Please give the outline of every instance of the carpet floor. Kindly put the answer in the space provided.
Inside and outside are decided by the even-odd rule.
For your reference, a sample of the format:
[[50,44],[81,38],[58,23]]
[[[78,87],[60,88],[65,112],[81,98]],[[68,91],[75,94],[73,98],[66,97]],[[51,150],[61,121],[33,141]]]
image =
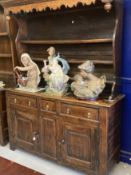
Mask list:
[[8,160],[1,157],[0,158],[0,175],[44,175],[42,174],[37,172],[25,167],[14,162]]
[[[59,165],[51,161],[49,161],[47,160],[34,155],[26,152],[22,150],[18,149],[17,149],[14,151],[10,150],[9,145],[7,145],[4,147],[0,146],[0,157],[2,157],[9,160],[17,163],[18,164],[33,170],[39,172],[43,174],[50,175],[88,175],[86,174],[76,170],[71,169],[71,168]],[[120,164],[115,164],[114,168],[111,171],[109,175],[131,175],[131,166],[122,162],[118,163]],[[9,175],[11,174],[8,174],[0,173],[0,175]],[[20,173],[16,174],[14,174],[12,173],[11,175],[21,175]],[[26,174],[22,173],[22,175],[28,175]],[[0,161],[0,166],[4,167],[2,166]],[[38,175],[40,174],[36,174],[34,175]],[[27,174],[30,175],[29,173]]]

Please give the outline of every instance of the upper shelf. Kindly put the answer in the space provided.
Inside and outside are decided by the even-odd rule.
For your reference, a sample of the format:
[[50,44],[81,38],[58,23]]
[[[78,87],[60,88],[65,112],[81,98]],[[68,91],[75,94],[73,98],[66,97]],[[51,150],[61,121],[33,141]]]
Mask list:
[[8,33],[6,32],[0,32],[0,36],[8,36]]
[[95,39],[81,40],[21,40],[21,43],[24,44],[82,44],[95,43],[93,44],[98,43],[110,43],[114,40],[111,38],[105,38],[103,39]]

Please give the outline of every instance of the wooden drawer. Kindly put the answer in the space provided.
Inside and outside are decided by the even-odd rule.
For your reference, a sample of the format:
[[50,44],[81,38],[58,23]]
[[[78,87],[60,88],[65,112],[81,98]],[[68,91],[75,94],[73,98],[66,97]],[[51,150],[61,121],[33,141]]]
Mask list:
[[25,107],[36,108],[37,106],[37,102],[35,98],[27,97],[23,96],[11,95],[8,97],[8,104],[20,105]]
[[40,103],[40,109],[45,111],[48,112],[56,112],[56,103],[54,101],[48,100],[41,100]]
[[99,119],[98,114],[98,110],[93,108],[89,108],[80,106],[74,105],[63,103],[61,105],[61,112],[59,113],[66,115],[74,116],[79,117],[81,117],[93,120],[97,120]]

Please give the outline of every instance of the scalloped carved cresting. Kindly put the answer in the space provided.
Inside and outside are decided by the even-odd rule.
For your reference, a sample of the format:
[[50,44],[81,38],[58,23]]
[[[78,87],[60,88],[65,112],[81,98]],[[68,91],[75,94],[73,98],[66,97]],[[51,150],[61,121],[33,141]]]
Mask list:
[[34,0],[32,4],[31,5],[28,1],[28,5],[26,0],[25,3],[22,3],[18,4],[18,2],[14,3],[15,4],[11,5],[8,7],[7,8],[8,13],[10,12],[14,13],[18,13],[22,11],[26,12],[26,13],[30,12],[35,9],[37,11],[42,11],[48,9],[46,8],[50,8],[52,10],[56,10],[61,8],[61,6],[65,6],[66,8],[70,8],[74,7],[78,5],[78,3],[80,3],[84,5],[88,5],[95,4],[96,0],[46,0],[44,1],[35,2]]
[[50,8],[52,10],[56,10],[61,8],[61,6],[65,6],[66,8],[70,8],[74,7],[78,5],[78,3],[80,3],[84,5],[88,5],[95,4],[96,0],[69,0],[71,1],[67,0],[50,0],[48,1],[41,1],[41,2],[39,1],[34,3],[34,2],[31,4],[28,3],[27,5],[26,2],[24,6],[24,4],[19,5],[17,3],[16,6],[11,7],[7,7],[7,11],[10,12],[14,13],[18,13],[22,11],[26,12],[26,13],[30,12],[35,9],[37,11],[42,11],[48,9],[46,8]]
[[7,1],[1,1],[1,3],[6,10],[6,14],[9,14],[11,12],[15,14],[20,13],[22,11],[26,13],[32,12],[33,10],[40,11],[45,11],[48,7],[51,10],[55,10],[60,9],[63,5],[66,9],[67,8],[77,7],[77,6],[80,2],[83,6],[85,5],[89,5],[94,4],[98,1],[102,1],[100,2],[104,4],[104,8],[108,13],[111,10],[112,6],[112,4],[111,3],[115,0],[30,0],[22,0],[24,1],[18,0],[11,0]]

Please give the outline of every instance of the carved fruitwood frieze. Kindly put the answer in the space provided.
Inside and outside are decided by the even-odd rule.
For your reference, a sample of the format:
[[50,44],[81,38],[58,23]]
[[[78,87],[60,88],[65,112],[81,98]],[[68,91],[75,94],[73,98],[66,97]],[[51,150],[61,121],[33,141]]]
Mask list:
[[15,14],[20,12],[23,11],[26,13],[33,11],[33,10],[40,11],[46,10],[48,8],[52,10],[56,10],[61,8],[63,5],[65,8],[69,8],[76,7],[80,2],[83,6],[85,5],[89,5],[94,4],[98,1],[99,1],[105,4],[104,6],[105,10],[109,10],[107,8],[111,8],[111,2],[114,0],[40,0],[38,1],[34,0],[31,1],[27,0],[23,0],[21,3],[21,0],[18,0],[17,2],[13,0],[9,0],[5,2],[3,1],[1,1],[1,3],[6,9],[6,13],[10,13],[11,12]]

